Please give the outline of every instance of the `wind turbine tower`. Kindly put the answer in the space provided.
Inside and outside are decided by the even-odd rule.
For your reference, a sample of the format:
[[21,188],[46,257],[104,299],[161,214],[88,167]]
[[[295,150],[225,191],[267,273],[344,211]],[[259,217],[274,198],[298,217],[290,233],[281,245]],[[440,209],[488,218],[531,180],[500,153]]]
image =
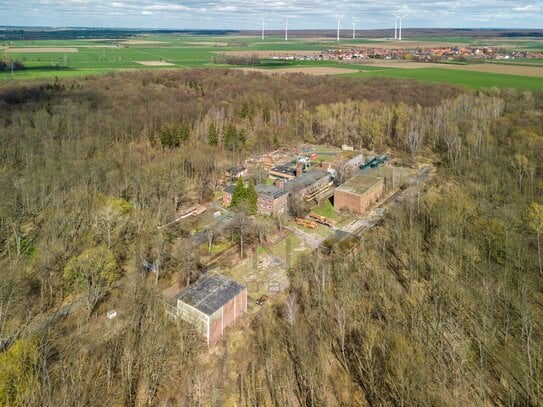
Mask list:
[[285,26],[285,41],[288,41],[288,17],[286,17]]
[[358,20],[354,17],[352,17],[353,29],[353,37],[351,38],[355,39],[356,37],[356,23],[360,20]]
[[408,15],[403,15],[405,16],[398,16],[399,24],[399,33],[398,40],[401,41],[402,39],[402,20]]
[[398,24],[398,20],[399,16],[395,14],[394,13],[395,19],[394,35],[394,39],[397,40],[397,34]]
[[339,38],[340,33],[340,22],[344,15],[340,15],[342,16],[335,16],[335,17],[337,20],[337,40],[339,43],[340,37]]
[[265,21],[263,17],[262,20],[262,32],[261,39],[264,40],[265,36]]

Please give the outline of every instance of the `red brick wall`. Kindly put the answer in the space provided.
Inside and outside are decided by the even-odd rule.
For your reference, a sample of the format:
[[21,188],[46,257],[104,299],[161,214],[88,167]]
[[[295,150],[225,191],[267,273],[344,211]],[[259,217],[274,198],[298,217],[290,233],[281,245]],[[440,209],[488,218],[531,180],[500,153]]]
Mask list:
[[283,212],[286,210],[288,201],[288,193],[274,200],[269,200],[258,196],[257,205],[258,213],[270,215],[273,213],[275,214]]
[[235,318],[234,309],[234,302],[235,298],[233,298],[223,306],[223,310],[224,314],[223,319],[224,317],[224,325],[225,327],[230,325],[234,323]]
[[212,319],[210,320],[209,339],[209,344],[212,345],[214,344],[221,338],[222,334],[222,316],[217,317],[219,318]]
[[257,199],[257,208],[259,213],[267,214],[271,214],[273,209],[273,203],[272,201],[267,199],[260,196],[258,196]]
[[384,195],[384,184],[383,180],[379,180],[369,191],[362,195],[358,195],[354,193],[341,190],[336,190],[334,193],[334,209],[339,210],[346,209],[361,214],[366,211]]
[[213,345],[221,338],[223,329],[225,330],[232,325],[242,316],[246,309],[247,304],[246,295],[246,289],[245,289],[223,306],[222,313],[219,310],[216,317],[211,319],[210,326],[209,344]]
[[225,207],[229,207],[231,203],[232,198],[232,194],[229,193],[225,191],[223,191],[223,206]]
[[280,197],[279,198],[274,200],[273,211],[276,214],[285,212],[288,207],[288,194],[285,194]]
[[243,314],[245,312],[246,306],[246,289],[244,289],[239,295],[235,297],[236,307],[236,319],[240,318]]

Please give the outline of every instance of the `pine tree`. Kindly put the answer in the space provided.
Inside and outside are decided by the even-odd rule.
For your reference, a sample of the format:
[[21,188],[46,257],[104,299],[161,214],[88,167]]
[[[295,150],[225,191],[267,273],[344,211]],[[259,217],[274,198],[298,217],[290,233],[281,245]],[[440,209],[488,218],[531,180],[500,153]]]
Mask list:
[[179,142],[182,143],[183,143],[187,142],[190,137],[190,128],[188,124],[187,123],[183,123],[178,129],[179,138]]
[[254,214],[256,214],[257,210],[257,193],[255,185],[254,185],[251,181],[246,189],[246,202],[247,208],[249,213]]
[[235,208],[235,207],[239,207],[246,199],[246,190],[242,177],[239,177],[236,182],[232,196],[232,198],[230,207]]
[[240,113],[240,117],[243,118],[247,118],[249,115],[249,106],[247,102],[245,100],[242,105],[242,108]]
[[210,145],[214,145],[214,146],[218,144],[218,137],[217,130],[214,124],[212,123],[209,128],[208,135],[208,142]]
[[223,133],[224,135],[224,144],[228,150],[233,151],[238,151],[242,149],[245,144],[246,138],[245,134],[241,131],[238,131],[234,125],[229,124],[224,127]]

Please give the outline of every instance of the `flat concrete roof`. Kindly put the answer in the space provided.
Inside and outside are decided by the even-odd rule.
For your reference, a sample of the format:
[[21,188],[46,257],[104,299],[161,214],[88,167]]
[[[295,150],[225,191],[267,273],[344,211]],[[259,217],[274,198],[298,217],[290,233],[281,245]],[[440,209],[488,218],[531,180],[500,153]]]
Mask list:
[[369,190],[380,181],[384,179],[384,177],[390,173],[390,166],[385,165],[374,169],[366,169],[366,170],[357,172],[354,176],[337,188],[336,191],[341,192],[346,192],[358,195],[362,195]]
[[245,289],[244,286],[229,278],[220,274],[208,272],[202,275],[196,282],[177,294],[174,298],[175,303],[179,300],[197,309],[208,316],[214,313]]
[[285,189],[290,193],[298,191],[307,187],[326,177],[331,178],[330,173],[324,170],[320,169],[313,169],[303,173],[301,176],[292,179],[285,182]]
[[275,199],[276,199],[288,193],[288,192],[283,189],[281,189],[274,185],[258,184],[256,187],[257,194],[268,198]]

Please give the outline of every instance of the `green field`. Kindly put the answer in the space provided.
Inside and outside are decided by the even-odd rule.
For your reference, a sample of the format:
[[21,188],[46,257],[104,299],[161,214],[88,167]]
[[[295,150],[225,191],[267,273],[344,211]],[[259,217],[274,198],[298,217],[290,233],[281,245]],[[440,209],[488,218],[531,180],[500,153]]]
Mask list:
[[[0,80],[63,77],[102,74],[120,70],[151,69],[176,69],[225,67],[214,63],[214,56],[226,51],[239,51],[259,53],[265,51],[321,51],[347,44],[373,45],[386,44],[382,41],[362,39],[345,39],[339,43],[330,38],[316,39],[292,39],[287,42],[281,37],[267,37],[263,42],[259,37],[237,36],[201,36],[178,34],[138,37],[135,41],[151,41],[156,43],[127,43],[122,39],[5,41],[0,47],[8,51],[0,51],[0,57],[6,57],[22,61],[26,68],[21,71],[0,73]],[[525,76],[464,71],[455,71],[433,67],[426,69],[405,69],[349,64],[330,61],[280,61],[269,59],[263,59],[259,68],[266,69],[310,67],[314,66],[352,68],[360,71],[346,76],[362,78],[375,77],[386,77],[416,80],[430,82],[446,82],[475,88],[488,87],[510,87],[522,89],[539,89],[543,87],[541,78]],[[429,37],[415,39],[420,42],[446,42],[464,44],[490,45],[500,43],[508,43],[522,49],[543,49],[543,42],[535,39],[492,39],[484,41],[472,38],[452,37]],[[35,48],[58,47],[76,48],[78,52],[9,52],[10,48],[25,48]],[[172,65],[166,66],[147,66],[137,63],[146,61],[163,61]],[[540,65],[541,61],[519,60],[515,64]]]
[[543,79],[538,77],[523,76],[506,74],[488,73],[433,68],[415,69],[404,69],[382,68],[369,71],[342,75],[346,76],[363,78],[374,77],[387,77],[401,79],[412,79],[425,82],[446,83],[461,85],[477,89],[489,87],[528,89],[543,89]]

